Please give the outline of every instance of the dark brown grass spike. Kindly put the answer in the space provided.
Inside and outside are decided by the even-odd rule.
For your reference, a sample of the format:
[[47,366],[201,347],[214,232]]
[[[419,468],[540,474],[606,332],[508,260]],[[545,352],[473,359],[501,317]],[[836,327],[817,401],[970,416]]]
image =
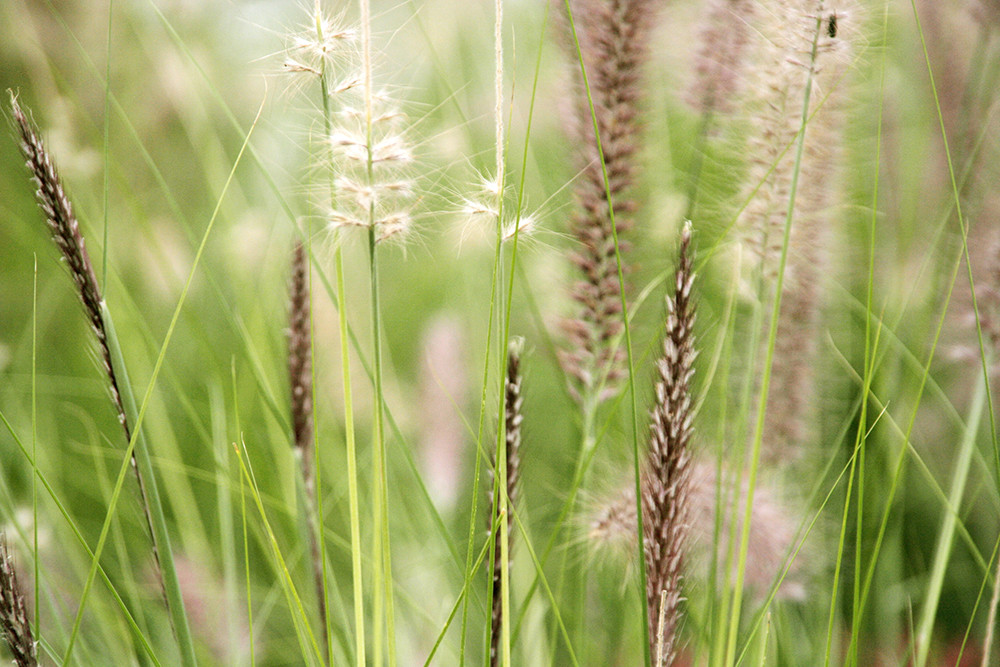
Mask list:
[[[690,385],[695,357],[693,328],[694,309],[690,299],[694,275],[690,256],[691,226],[687,222],[682,231],[674,295],[667,299],[666,334],[663,345],[663,355],[657,365],[659,376],[651,419],[650,443],[642,497],[646,570],[650,649],[655,661],[658,654],[657,637],[662,635],[662,649],[657,667],[673,664],[677,650],[676,634],[680,618],[682,563],[687,535],[688,493],[692,423]],[[657,627],[662,612],[663,626]]]
[[[522,436],[522,379],[520,365],[523,339],[518,338],[511,340],[508,351],[507,376],[505,382],[505,430],[507,482],[506,487],[508,514],[503,520],[508,521],[516,501],[518,484],[520,473],[520,448]],[[501,531],[497,528],[494,544],[490,650],[490,666],[495,667],[499,664],[501,633],[503,618],[501,580],[503,573],[503,565],[501,555]],[[494,524],[498,521],[497,512],[498,504],[494,503],[491,515]],[[508,554],[513,541],[513,533],[508,531]]]
[[293,251],[289,295],[288,361],[290,385],[293,443],[301,467],[308,514],[310,550],[320,623],[327,643],[327,615],[322,556],[318,540],[321,533],[318,529],[315,474],[313,466],[313,436],[314,432],[310,301],[309,270],[307,254],[302,243],[297,242]]
[[[132,435],[113,366],[107,338],[107,330],[102,314],[102,298],[92,263],[71,204],[66,195],[57,171],[33,123],[22,109],[15,94],[11,91],[11,109],[20,140],[20,148],[37,187],[36,200],[45,217],[53,240],[62,253],[83,304],[86,315],[98,341],[103,369],[107,376],[114,408],[125,435],[126,442],[130,442]],[[154,557],[159,570],[159,557],[153,531],[146,489],[133,451],[131,461],[137,479],[143,510],[151,538]]]
[[[634,181],[640,125],[638,121],[641,69],[646,59],[649,31],[656,15],[652,0],[583,0],[572,3],[583,62],[590,88],[607,176],[607,187],[591,118],[590,105],[582,85],[578,87],[577,102],[579,119],[572,130],[580,144],[586,147],[585,165],[575,193],[580,209],[570,224],[579,246],[571,259],[584,276],[572,289],[572,297],[578,304],[578,316],[563,323],[572,348],[562,354],[562,364],[568,374],[575,379],[580,399],[600,401],[615,394],[623,376],[624,352],[615,340],[621,332],[621,284],[619,280],[614,235],[631,229],[629,215],[636,207],[628,192]],[[608,201],[609,192],[614,214],[614,232]],[[620,250],[627,250],[627,243],[619,242]]]

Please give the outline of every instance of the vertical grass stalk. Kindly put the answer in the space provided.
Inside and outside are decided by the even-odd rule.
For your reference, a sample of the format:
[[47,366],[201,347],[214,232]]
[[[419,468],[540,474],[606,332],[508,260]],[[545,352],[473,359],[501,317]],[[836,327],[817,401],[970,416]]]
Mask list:
[[[319,452],[316,446],[313,411],[313,387],[311,293],[308,251],[301,242],[297,242],[293,250],[289,296],[288,356],[293,444],[300,467],[302,476],[309,547],[320,623],[322,628],[324,646],[328,652],[328,659],[332,664],[333,656],[326,597],[327,577],[325,562],[325,548],[322,533],[324,524],[321,500]],[[308,230],[306,244],[311,242]]]
[[[98,286],[95,273],[75,216],[55,168],[37,132],[21,108],[15,96],[11,94],[12,111],[21,139],[21,149],[38,187],[36,195],[40,207],[45,215],[53,239],[62,252],[100,346],[103,363],[119,419],[129,443],[126,457],[136,472],[143,503],[143,509],[153,542],[153,549],[174,632],[180,648],[182,663],[187,667],[196,664],[195,652],[173,559],[168,530],[157,487],[151,458],[141,424],[141,415],[135,400],[111,317]],[[86,598],[94,578],[120,485],[126,470],[126,462],[121,470],[109,514],[104,523],[63,661],[69,660],[79,628]]]
[[735,588],[731,605],[725,664],[732,664],[735,656],[749,543],[754,496],[761,453],[768,395],[778,327],[791,230],[795,208],[796,195],[803,156],[818,43],[823,24],[822,0],[817,5],[812,47],[807,67],[807,73],[800,124],[796,140],[797,144],[794,167],[791,176],[791,181],[773,304],[769,326],[766,352],[757,411],[743,522],[741,532]]
[[[338,239],[334,247],[334,262],[344,410],[345,443],[348,473],[349,516],[351,540],[352,583],[357,667],[365,667],[366,657],[364,598],[357,459],[357,453],[349,345],[350,337],[346,309],[346,292],[342,243]],[[326,57],[320,60],[319,76],[325,136],[330,137],[333,130],[330,103],[330,93]],[[325,44],[328,36],[324,34],[324,22],[319,0],[316,0],[314,15],[317,43]],[[336,198],[335,186],[331,175],[329,185],[329,193],[332,209]]]
[[690,446],[693,416],[690,384],[694,371],[693,364],[697,354],[694,347],[694,307],[690,298],[694,275],[690,255],[691,225],[688,221],[682,229],[673,295],[668,298],[662,356],[657,363],[659,377],[655,389],[655,403],[651,416],[649,447],[642,482],[640,502],[646,534],[643,545],[646,574],[646,599],[650,656],[656,656],[655,667],[674,665],[678,648],[677,631],[680,624],[681,578],[688,531],[690,471]]
[[973,455],[975,451],[977,437],[986,402],[987,386],[985,382],[978,382],[974,393],[955,465],[943,522],[936,541],[935,554],[927,589],[917,625],[917,631],[915,636],[916,652],[914,662],[915,667],[924,667],[927,663],[930,647],[932,631],[937,614],[937,610],[954,539],[962,497],[963,497]]
[[[383,649],[383,623],[388,646],[388,665],[392,667],[396,664],[394,604],[388,507],[387,467],[384,428],[384,403],[378,261],[377,244],[379,240],[374,196],[368,200],[367,213],[369,268],[371,300],[371,329],[373,352],[375,402],[373,440],[374,454],[373,477],[373,559],[376,564],[375,581],[375,665],[381,665],[381,653]],[[366,184],[370,189],[375,187],[374,162],[372,49],[370,0],[360,0],[360,17],[362,36],[362,47],[364,107],[364,138],[366,158],[365,170]]]

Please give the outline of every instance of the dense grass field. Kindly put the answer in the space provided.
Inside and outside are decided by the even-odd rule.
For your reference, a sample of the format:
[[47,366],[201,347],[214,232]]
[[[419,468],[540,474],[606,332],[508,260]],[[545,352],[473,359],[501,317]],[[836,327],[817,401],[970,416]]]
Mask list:
[[999,664],[1000,458],[994,400],[1000,344],[1000,42],[1000,8],[995,1],[757,0],[384,1],[379,3],[8,0],[0,4],[0,78],[4,127],[0,142],[0,520],[6,544],[0,563],[0,655],[22,665],[983,665]]

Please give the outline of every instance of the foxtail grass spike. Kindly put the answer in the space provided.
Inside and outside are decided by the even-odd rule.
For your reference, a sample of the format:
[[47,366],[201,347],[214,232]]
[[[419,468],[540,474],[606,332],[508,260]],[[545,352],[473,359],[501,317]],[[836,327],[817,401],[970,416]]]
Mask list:
[[[651,422],[650,443],[642,495],[648,614],[650,626],[651,656],[657,656],[657,667],[673,664],[677,650],[676,636],[680,617],[682,563],[687,533],[689,470],[692,424],[690,384],[695,356],[693,328],[694,309],[690,299],[694,275],[690,256],[691,224],[686,223],[682,232],[674,295],[667,300],[666,336],[663,345],[663,355],[657,365],[659,373]],[[663,640],[658,648],[656,638],[661,631]],[[662,612],[662,625],[657,622]]]
[[[493,525],[499,520],[508,522],[516,500],[520,468],[520,447],[522,436],[522,379],[520,365],[523,339],[517,338],[510,341],[508,352],[507,375],[505,382],[505,443],[507,514],[501,518],[497,516],[499,504],[495,502],[491,514]],[[494,544],[490,652],[490,666],[495,667],[500,664],[500,648],[502,623],[504,623],[502,601],[502,587],[503,565],[501,555],[501,532],[498,527]],[[508,550],[514,539],[511,533],[508,542]]]
[[[102,313],[102,298],[94,269],[70,201],[66,195],[57,172],[32,122],[21,108],[16,96],[11,94],[12,112],[20,138],[20,148],[37,187],[36,200],[46,219],[51,234],[67,265],[100,348],[102,367],[108,378],[113,405],[127,442],[131,441],[131,429],[122,399],[108,341],[108,332]],[[133,451],[132,462],[140,492],[144,512],[151,537],[153,533],[146,488]],[[154,556],[159,569],[159,561],[154,538],[153,543]]]
[[[323,581],[323,560],[318,540],[322,533],[317,523],[316,508],[316,481],[313,456],[313,439],[314,427],[312,397],[311,325],[310,312],[309,269],[305,248],[301,242],[297,242],[293,251],[291,283],[289,294],[289,308],[288,355],[293,435],[293,442],[302,472],[303,484],[307,505],[310,549],[320,622],[325,635],[327,631],[325,587]],[[324,635],[324,644],[329,643]]]
[[[628,192],[635,178],[640,129],[639,112],[641,68],[646,59],[648,38],[655,16],[654,3],[649,0],[613,0],[609,2],[586,0],[572,3],[582,57],[591,93],[601,149],[600,155],[584,86],[578,86],[578,117],[571,132],[586,150],[583,172],[575,191],[579,208],[570,225],[579,245],[571,259],[584,276],[573,286],[571,296],[577,303],[578,315],[563,322],[571,349],[562,352],[562,366],[575,381],[574,391],[582,401],[606,399],[615,394],[622,378],[625,353],[616,340],[622,331],[621,313],[622,305],[612,223],[618,233],[626,232],[633,226],[629,216],[636,207]],[[619,249],[627,250],[627,244],[619,242]]]
[[309,455],[312,449],[313,423],[311,369],[310,302],[307,259],[303,245],[297,242],[293,251],[291,284],[289,294],[289,330],[288,335],[289,357],[289,372],[291,387],[291,407],[294,445],[301,456],[307,491],[312,494],[313,477]]
[[[197,661],[170,547],[169,535],[156,486],[151,459],[141,431],[133,432],[128,415],[138,415],[138,409],[131,391],[121,352],[107,306],[101,295],[94,270],[79,225],[54,165],[34,125],[22,109],[15,94],[11,93],[11,109],[20,140],[20,148],[37,187],[36,198],[45,218],[53,239],[63,255],[101,349],[102,362],[107,376],[114,406],[128,443],[136,442],[131,454],[131,463],[137,479],[142,509],[151,539],[151,547],[164,601],[170,611],[171,624],[180,645],[183,665],[196,665]],[[72,638],[66,653],[71,653],[73,642]],[[77,618],[78,626],[82,606]]]
[[38,664],[36,643],[29,623],[24,594],[19,585],[5,535],[0,534],[0,627],[14,660],[14,664],[20,667],[32,667]]
[[12,112],[20,138],[20,148],[37,187],[36,198],[39,206],[44,214],[53,239],[63,256],[84,306],[85,312],[98,340],[104,369],[109,378],[112,397],[118,417],[129,438],[129,429],[115,374],[107,341],[107,333],[101,313],[101,295],[94,270],[70,202],[65,193],[59,177],[33,124],[24,113],[16,96],[11,94]]
[[713,0],[708,4],[706,21],[701,31],[698,53],[695,63],[695,79],[688,95],[688,101],[700,113],[730,112],[736,108],[735,102],[736,92],[742,82],[746,60],[744,53],[750,39],[749,15],[754,11],[754,3],[749,0]]

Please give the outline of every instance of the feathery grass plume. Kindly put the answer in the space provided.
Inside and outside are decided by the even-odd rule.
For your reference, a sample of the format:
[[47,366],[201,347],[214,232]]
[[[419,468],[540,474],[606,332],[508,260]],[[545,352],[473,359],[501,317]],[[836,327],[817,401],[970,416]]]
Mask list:
[[[655,405],[651,414],[650,443],[642,487],[642,499],[647,587],[646,593],[650,628],[651,655],[656,656],[657,667],[673,664],[677,649],[676,635],[680,619],[682,564],[688,532],[690,444],[692,429],[690,381],[694,371],[693,364],[697,354],[694,348],[694,308],[690,298],[694,274],[690,255],[691,225],[688,221],[682,229],[674,295],[667,299],[666,334],[663,345],[663,357],[656,363],[660,377],[655,389]],[[663,598],[663,628],[657,628]],[[661,645],[657,646],[657,636],[663,637]]]
[[[766,595],[772,585],[785,570],[786,560],[796,546],[796,533],[800,521],[775,487],[759,483],[754,496],[745,583],[756,595]],[[690,576],[707,577],[707,565],[712,557],[715,520],[718,512],[721,520],[720,540],[715,546],[715,558],[722,563],[728,551],[734,492],[724,493],[726,501],[720,508],[716,508],[716,489],[719,482],[715,463],[693,459],[689,465],[688,498],[688,562],[706,565],[705,569],[686,567],[685,572]],[[587,536],[591,544],[602,553],[623,561],[636,551],[636,509],[634,486],[628,483],[604,501],[594,505],[589,523]],[[804,570],[800,551],[799,557],[789,565],[777,594],[780,599],[800,600],[805,598],[805,587],[801,579]],[[736,502],[745,505],[747,490],[744,482]],[[726,484],[735,476],[724,474],[721,483]]]
[[462,197],[458,212],[461,216],[463,227],[462,233],[463,238],[470,234],[471,223],[481,223],[483,228],[488,229],[490,238],[494,237],[496,220],[502,216],[500,235],[503,242],[511,241],[517,233],[522,242],[537,230],[538,213],[526,213],[518,210],[515,187],[509,185],[501,190],[501,186],[492,178],[481,176],[468,195]]
[[[11,93],[12,114],[20,136],[20,148],[37,187],[36,194],[37,202],[45,216],[53,240],[61,251],[84,307],[85,312],[98,341],[103,369],[108,378],[112,402],[128,443],[131,439],[131,432],[113,364],[107,330],[102,313],[102,298],[94,269],[70,201],[66,195],[57,172],[33,123],[22,109],[15,94]],[[151,537],[154,536],[145,486],[142,475],[136,463],[136,455],[133,450],[131,461],[136,475],[144,513]],[[159,565],[155,536],[153,542],[153,555]]]
[[773,299],[795,164],[793,143],[802,123],[802,107],[818,13],[822,9],[816,61],[811,70],[817,93],[812,97],[790,233],[788,254],[769,394],[782,398],[769,403],[765,421],[763,455],[767,461],[780,460],[812,437],[818,321],[824,305],[823,280],[829,269],[828,249],[835,226],[836,178],[841,161],[843,111],[847,88],[844,80],[859,34],[859,13],[845,2],[775,0],[758,13],[757,66],[753,68],[755,82],[748,92],[748,104],[757,121],[748,146],[751,158],[747,193],[758,188],[741,216],[741,227],[750,246],[756,250],[759,262],[755,268],[762,298]]
[[377,242],[393,238],[404,239],[412,226],[408,204],[413,192],[413,184],[406,171],[415,158],[403,131],[404,116],[385,92],[366,90],[371,83],[367,80],[345,91],[344,96],[356,91],[362,98],[358,107],[345,104],[338,114],[340,125],[334,128],[327,139],[330,150],[329,166],[335,174],[335,186],[339,195],[335,207],[328,212],[328,222],[332,228],[354,227],[371,228]]
[[[320,0],[315,0],[309,23],[292,41],[286,52],[285,70],[318,84],[321,102],[324,145],[328,145],[333,132],[332,97],[354,89],[358,85],[359,77],[352,73],[337,84],[332,83],[338,59],[350,62],[351,49],[346,48],[355,37],[355,31],[344,26],[339,20],[323,12]],[[334,251],[339,328],[348,478],[348,495],[350,522],[356,657],[358,667],[365,665],[365,630],[363,576],[360,541],[359,499],[353,400],[348,344],[349,332],[345,311],[346,293],[344,284],[343,249],[338,243]],[[310,530],[310,543],[324,635],[332,662],[332,647],[329,624],[326,616],[324,543],[322,539],[323,507],[318,491],[311,483],[311,477],[304,480],[311,506],[310,523],[314,515],[316,530]],[[325,182],[318,192],[319,210],[326,211],[333,208],[337,201],[336,172],[330,159],[318,160]],[[308,289],[304,284],[309,268],[302,254],[302,296],[308,300]],[[295,390],[295,369],[292,369],[293,395]],[[309,434],[304,440],[311,441],[312,425],[310,421]],[[304,434],[296,428],[296,442]],[[303,456],[303,465],[309,465],[306,460],[313,457]],[[310,344],[303,342],[304,354]],[[299,323],[307,333],[307,323]],[[308,320],[308,313],[303,313],[302,320]],[[303,368],[303,377],[310,374]]]
[[288,360],[290,383],[293,442],[302,472],[304,490],[308,506],[310,551],[320,620],[324,633],[324,643],[327,643],[326,599],[323,572],[323,560],[319,543],[322,528],[317,525],[316,508],[317,503],[313,462],[313,415],[309,270],[305,247],[298,241],[293,249],[291,282],[289,296]]
[[[516,500],[520,468],[520,448],[522,436],[522,378],[520,364],[524,341],[521,337],[510,340],[508,351],[507,376],[505,382],[504,418],[505,422],[505,446],[507,510],[508,514],[502,517],[497,516],[500,505],[495,499],[490,514],[494,524],[498,521],[505,521],[509,526],[509,515],[513,510]],[[496,530],[494,543],[490,649],[490,667],[496,667],[500,660],[501,629],[504,622],[501,591],[503,571],[501,533],[499,526]],[[509,533],[508,548],[513,542],[513,533]]]
[[[349,50],[345,47],[357,39],[356,30],[346,25],[337,17],[323,12],[319,2],[316,2],[308,22],[296,33],[291,35],[284,53],[283,70],[293,74],[302,74],[321,76],[330,71],[338,60],[346,59]],[[340,86],[346,85],[355,79],[347,79]]]
[[[195,651],[173,562],[168,531],[156,485],[151,460],[140,430],[133,434],[119,381],[129,391],[125,396],[132,414],[138,414],[123,365],[120,379],[115,370],[113,359],[121,360],[121,351],[112,335],[113,330],[79,226],[56,170],[36,129],[20,106],[15,94],[11,92],[12,114],[20,136],[20,148],[37,186],[36,199],[44,214],[53,239],[66,261],[101,349],[101,359],[107,376],[114,406],[128,442],[136,444],[131,452],[131,463],[137,479],[142,509],[151,539],[151,547],[165,604],[170,612],[171,626],[180,645],[182,662],[186,665],[196,664]],[[68,660],[76,635],[74,629],[66,656]],[[78,629],[83,609],[81,605],[74,626]],[[148,493],[142,470],[150,478]]]
[[[579,244],[571,259],[584,275],[572,288],[571,296],[578,304],[577,316],[562,323],[572,349],[562,351],[560,362],[576,383],[573,389],[579,400],[599,402],[615,394],[623,375],[624,352],[616,343],[621,330],[621,291],[616,258],[614,234],[628,231],[633,226],[629,217],[636,205],[628,194],[637,170],[641,70],[647,55],[648,39],[657,4],[652,0],[578,0],[571,3],[583,63],[589,84],[603,156],[599,154],[586,89],[582,84],[577,87],[577,117],[570,131],[585,150],[583,173],[574,192],[580,209],[569,225]],[[569,42],[573,62],[577,60],[576,48]],[[609,209],[608,193],[613,207],[615,231]],[[627,243],[619,242],[619,250],[627,250]]]
[[708,5],[706,18],[700,34],[700,46],[695,62],[695,78],[687,96],[689,104],[701,113],[730,112],[735,108],[734,102],[742,83],[746,61],[744,53],[751,39],[750,28],[748,21],[755,9],[754,3],[749,0],[712,0]]
[[37,665],[37,648],[29,623],[24,594],[19,585],[5,534],[0,534],[0,627],[16,664],[19,667],[27,667]]

